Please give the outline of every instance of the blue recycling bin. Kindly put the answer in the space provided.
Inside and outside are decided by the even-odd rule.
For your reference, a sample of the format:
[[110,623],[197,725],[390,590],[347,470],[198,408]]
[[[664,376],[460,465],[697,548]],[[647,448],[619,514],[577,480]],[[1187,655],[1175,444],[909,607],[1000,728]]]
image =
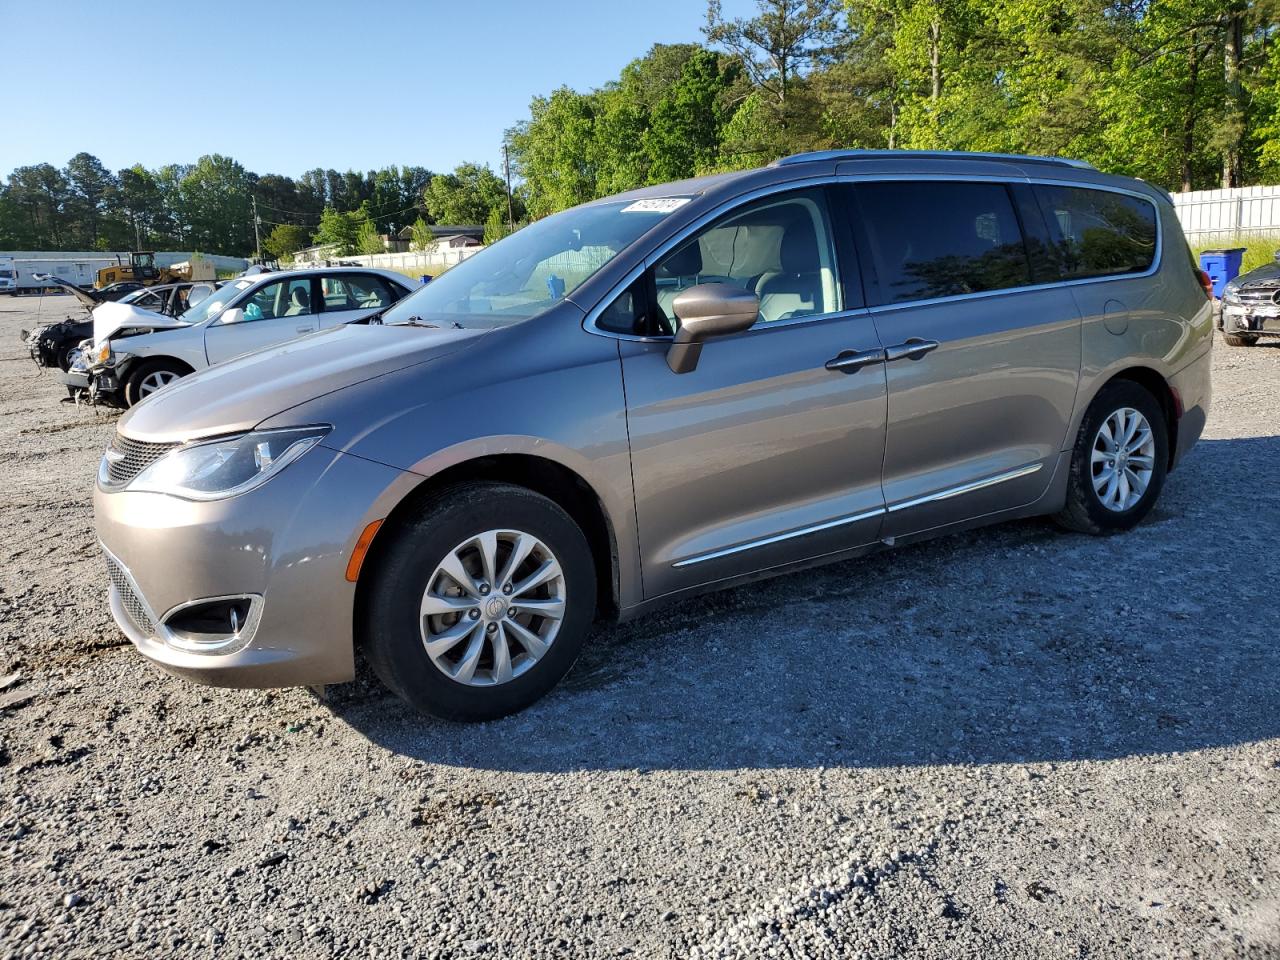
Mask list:
[[1240,274],[1243,258],[1246,248],[1229,248],[1231,249],[1208,250],[1202,252],[1200,256],[1200,266],[1210,278],[1214,297],[1221,299],[1226,284]]

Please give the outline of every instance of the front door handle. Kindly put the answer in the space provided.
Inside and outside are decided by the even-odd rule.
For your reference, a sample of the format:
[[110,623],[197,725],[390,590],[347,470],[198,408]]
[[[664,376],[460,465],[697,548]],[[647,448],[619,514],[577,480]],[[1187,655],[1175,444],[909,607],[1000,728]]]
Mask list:
[[883,362],[885,358],[885,350],[877,349],[858,351],[843,351],[835,357],[825,362],[825,369],[848,374],[852,374],[867,366]]
[[928,340],[912,337],[901,343],[890,346],[885,349],[885,361],[889,362],[905,358],[914,360],[919,359],[940,346],[939,342],[934,340]]
[[314,328],[309,325],[302,326],[296,326],[296,332],[301,333],[306,333],[313,332]]

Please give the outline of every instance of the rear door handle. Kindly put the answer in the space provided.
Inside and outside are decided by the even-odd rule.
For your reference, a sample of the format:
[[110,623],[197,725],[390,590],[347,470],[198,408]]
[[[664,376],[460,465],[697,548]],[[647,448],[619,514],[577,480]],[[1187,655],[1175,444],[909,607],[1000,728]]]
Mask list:
[[863,351],[843,351],[835,357],[825,362],[825,369],[848,374],[852,374],[867,366],[883,362],[885,358],[885,350],[877,348]]
[[912,337],[901,343],[890,346],[885,349],[885,361],[889,362],[905,358],[914,360],[919,359],[940,346],[939,342],[934,340],[928,340]]

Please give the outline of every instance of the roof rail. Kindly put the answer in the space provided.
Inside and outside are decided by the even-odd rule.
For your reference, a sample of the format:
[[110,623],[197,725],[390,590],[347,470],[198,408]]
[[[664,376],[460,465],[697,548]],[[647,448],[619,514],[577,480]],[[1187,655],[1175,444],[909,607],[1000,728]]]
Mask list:
[[1055,157],[984,152],[907,150],[862,149],[816,151],[795,154],[775,160],[770,166],[782,166],[815,161],[852,159],[885,159],[910,158],[964,160],[968,159],[985,160],[997,160],[1045,164],[1091,170],[1096,169],[1093,165],[1081,160]]

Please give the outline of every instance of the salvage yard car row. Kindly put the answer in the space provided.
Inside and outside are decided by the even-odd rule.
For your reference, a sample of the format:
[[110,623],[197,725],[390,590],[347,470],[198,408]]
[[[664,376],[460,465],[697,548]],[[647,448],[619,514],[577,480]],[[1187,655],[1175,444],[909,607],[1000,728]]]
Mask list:
[[326,328],[363,320],[403,298],[414,284],[399,273],[374,269],[328,267],[311,269],[246,274],[227,282],[182,283],[141,288],[112,303],[93,291],[70,290],[90,311],[90,320],[53,323],[23,334],[25,344],[40,365],[59,368],[73,398],[124,407],[132,406],[155,391],[199,369]]

